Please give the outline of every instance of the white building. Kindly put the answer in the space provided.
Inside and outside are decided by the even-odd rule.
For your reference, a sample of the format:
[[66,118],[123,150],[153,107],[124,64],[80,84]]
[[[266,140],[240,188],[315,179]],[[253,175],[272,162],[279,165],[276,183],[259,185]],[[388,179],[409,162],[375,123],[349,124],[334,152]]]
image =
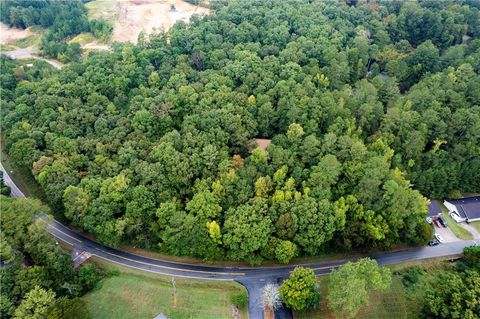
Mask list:
[[465,221],[468,222],[480,220],[480,196],[472,196],[474,197],[469,197],[451,200],[445,200],[444,204],[450,212],[448,213],[453,213],[457,215],[461,221]]

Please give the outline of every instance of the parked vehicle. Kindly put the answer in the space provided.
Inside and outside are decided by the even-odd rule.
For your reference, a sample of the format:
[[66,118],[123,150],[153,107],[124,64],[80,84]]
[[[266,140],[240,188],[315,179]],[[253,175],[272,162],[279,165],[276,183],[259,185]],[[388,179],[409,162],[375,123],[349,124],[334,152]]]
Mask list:
[[438,240],[434,239],[433,239],[429,241],[428,244],[430,246],[435,246],[440,244],[440,242]]
[[439,234],[437,233],[434,234],[435,239],[439,241],[441,243],[445,242],[444,241],[443,237]]
[[447,228],[448,226],[447,227],[447,222],[441,217],[439,217],[439,221],[442,225],[443,227]]
[[450,215],[455,222],[460,223],[462,220],[456,213],[452,212],[451,211]]

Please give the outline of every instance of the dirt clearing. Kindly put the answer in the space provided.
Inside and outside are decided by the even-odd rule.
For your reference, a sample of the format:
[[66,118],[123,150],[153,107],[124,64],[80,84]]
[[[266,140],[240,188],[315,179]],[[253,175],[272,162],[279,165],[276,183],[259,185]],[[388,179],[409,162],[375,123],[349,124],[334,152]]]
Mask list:
[[36,34],[29,29],[31,28],[25,29],[26,30],[16,28],[12,28],[5,24],[0,22],[0,44],[6,44],[14,40],[23,39]]
[[124,1],[102,0],[97,0],[87,4],[89,11],[90,18],[103,18],[112,22],[114,26],[112,41],[128,41],[136,44],[139,33],[143,31],[148,34],[155,29],[159,31],[166,31],[176,22],[180,20],[187,22],[193,14],[204,15],[208,14],[210,10],[206,8],[194,5],[178,0],[132,0]]

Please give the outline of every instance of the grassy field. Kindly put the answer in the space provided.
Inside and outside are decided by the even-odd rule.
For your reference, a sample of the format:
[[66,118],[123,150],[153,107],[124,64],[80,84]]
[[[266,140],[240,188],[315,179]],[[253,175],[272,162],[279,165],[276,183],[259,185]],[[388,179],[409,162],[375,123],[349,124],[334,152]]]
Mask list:
[[480,221],[474,221],[476,222],[471,222],[471,226],[472,224],[480,233]]
[[[161,312],[173,319],[178,318],[231,318],[231,295],[246,291],[243,287],[233,282],[225,281],[207,281],[179,278],[175,278],[177,290],[177,306],[173,308],[173,302],[171,277],[147,273],[121,266],[117,267],[95,257],[94,262],[109,270],[116,269],[120,271],[120,275],[110,277],[103,280],[97,289],[82,298],[87,302],[87,307],[92,318],[132,319],[153,318]],[[241,309],[240,313],[242,319],[247,317],[246,309]]]

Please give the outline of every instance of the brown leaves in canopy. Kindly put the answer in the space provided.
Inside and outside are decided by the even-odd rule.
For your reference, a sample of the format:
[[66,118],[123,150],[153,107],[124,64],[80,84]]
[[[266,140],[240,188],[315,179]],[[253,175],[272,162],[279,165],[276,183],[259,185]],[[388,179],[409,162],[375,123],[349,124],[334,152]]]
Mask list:
[[234,154],[232,160],[232,164],[233,168],[237,169],[243,167],[244,163],[244,159],[238,154]]

